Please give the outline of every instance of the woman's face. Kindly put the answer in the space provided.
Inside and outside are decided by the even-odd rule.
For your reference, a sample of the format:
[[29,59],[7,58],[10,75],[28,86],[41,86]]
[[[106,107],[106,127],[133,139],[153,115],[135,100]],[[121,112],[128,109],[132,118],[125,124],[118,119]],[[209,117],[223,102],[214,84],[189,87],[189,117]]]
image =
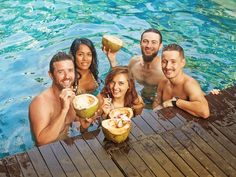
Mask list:
[[76,67],[81,70],[85,70],[89,69],[90,66],[92,62],[92,53],[90,49],[87,45],[81,44],[79,48],[76,53],[76,65],[77,65]]
[[109,86],[112,94],[114,98],[119,98],[124,97],[128,89],[129,89],[128,76],[127,74],[119,74],[115,76],[114,77],[110,83]]

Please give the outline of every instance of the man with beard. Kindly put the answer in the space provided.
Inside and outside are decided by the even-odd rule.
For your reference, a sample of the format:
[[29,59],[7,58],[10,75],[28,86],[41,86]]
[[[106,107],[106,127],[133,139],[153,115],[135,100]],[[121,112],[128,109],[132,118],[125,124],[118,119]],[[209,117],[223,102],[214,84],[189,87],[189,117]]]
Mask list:
[[66,137],[68,129],[70,125],[73,121],[80,121],[83,128],[87,128],[91,122],[81,122],[79,118],[76,114],[71,104],[75,94],[72,89],[73,84],[75,79],[75,72],[73,60],[73,57],[63,52],[59,52],[51,58],[49,69],[49,75],[52,80],[52,86],[47,89],[33,99],[29,107],[29,115],[32,133],[33,133],[36,143],[38,146],[52,142],[59,139],[63,139]]
[[[143,97],[145,104],[146,102],[146,107],[150,107],[152,103],[155,96],[156,90],[157,85],[159,84],[160,80],[164,78],[164,75],[161,69],[161,60],[159,56],[157,56],[158,52],[162,47],[162,37],[161,32],[157,30],[152,28],[146,30],[142,33],[141,38],[140,44],[142,55],[136,56],[131,59],[128,65],[130,71],[132,75],[139,84],[142,84],[137,88],[143,87],[141,91],[141,96]],[[107,54],[110,61],[110,63],[112,67],[116,66],[116,64],[115,55],[112,54],[108,52]],[[147,105],[150,104],[149,106]]]
[[209,108],[208,103],[204,96],[204,94],[200,87],[199,83],[194,79],[183,72],[184,67],[186,62],[185,60],[183,48],[181,46],[174,44],[170,44],[163,49],[162,54],[162,60],[161,67],[162,65],[162,70],[166,78],[161,81],[158,86],[157,92],[157,96],[153,104],[154,110],[160,109],[164,107],[170,107],[175,106],[195,116],[204,118],[208,118],[210,113],[209,112]]

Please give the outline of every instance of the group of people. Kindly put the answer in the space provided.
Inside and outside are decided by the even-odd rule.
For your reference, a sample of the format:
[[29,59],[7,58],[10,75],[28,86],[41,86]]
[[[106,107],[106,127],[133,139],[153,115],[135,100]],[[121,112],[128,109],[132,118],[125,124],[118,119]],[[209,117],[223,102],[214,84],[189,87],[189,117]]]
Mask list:
[[[71,45],[69,54],[60,52],[53,56],[50,62],[49,69],[49,75],[52,80],[52,85],[47,89],[33,99],[29,107],[29,114],[31,129],[37,145],[43,145],[64,138],[72,122],[78,122],[80,126],[83,130],[88,128],[98,115],[106,118],[110,111],[115,108],[122,107],[130,107],[134,110],[134,115],[140,115],[145,105],[141,96],[137,92],[135,88],[135,80],[144,85],[144,88],[155,88],[155,95],[152,100],[154,110],[166,107],[175,106],[188,112],[193,115],[204,118],[209,118],[209,106],[197,81],[183,72],[183,68],[186,62],[183,49],[182,47],[176,44],[170,44],[163,48],[161,58],[157,55],[162,46],[162,35],[157,29],[148,29],[142,33],[140,44],[142,55],[133,57],[127,66],[118,66],[116,60],[116,53],[113,53],[103,47],[103,50],[106,54],[111,66],[111,70],[106,77],[105,84],[98,76],[98,63],[97,54],[94,45],[90,40],[85,38],[75,39]],[[91,93],[98,97],[100,105],[99,109],[95,115],[89,119],[82,119],[76,115],[72,105],[72,101],[74,96],[82,93]]]

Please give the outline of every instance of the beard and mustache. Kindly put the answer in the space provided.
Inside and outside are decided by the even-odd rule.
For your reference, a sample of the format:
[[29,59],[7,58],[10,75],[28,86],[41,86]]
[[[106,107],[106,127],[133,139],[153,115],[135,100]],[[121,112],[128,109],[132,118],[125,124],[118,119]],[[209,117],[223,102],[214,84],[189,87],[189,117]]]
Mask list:
[[157,56],[158,52],[158,51],[150,55],[145,55],[145,54],[142,49],[142,55],[144,62],[152,62],[155,57]]

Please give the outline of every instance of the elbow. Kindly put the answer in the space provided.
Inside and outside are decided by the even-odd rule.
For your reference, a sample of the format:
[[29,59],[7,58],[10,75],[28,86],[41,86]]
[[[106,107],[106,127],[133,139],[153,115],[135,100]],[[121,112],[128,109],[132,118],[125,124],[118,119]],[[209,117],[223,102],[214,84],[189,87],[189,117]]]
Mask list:
[[204,118],[205,119],[209,118],[210,114],[209,108],[207,109],[206,109],[200,113],[200,117]]

